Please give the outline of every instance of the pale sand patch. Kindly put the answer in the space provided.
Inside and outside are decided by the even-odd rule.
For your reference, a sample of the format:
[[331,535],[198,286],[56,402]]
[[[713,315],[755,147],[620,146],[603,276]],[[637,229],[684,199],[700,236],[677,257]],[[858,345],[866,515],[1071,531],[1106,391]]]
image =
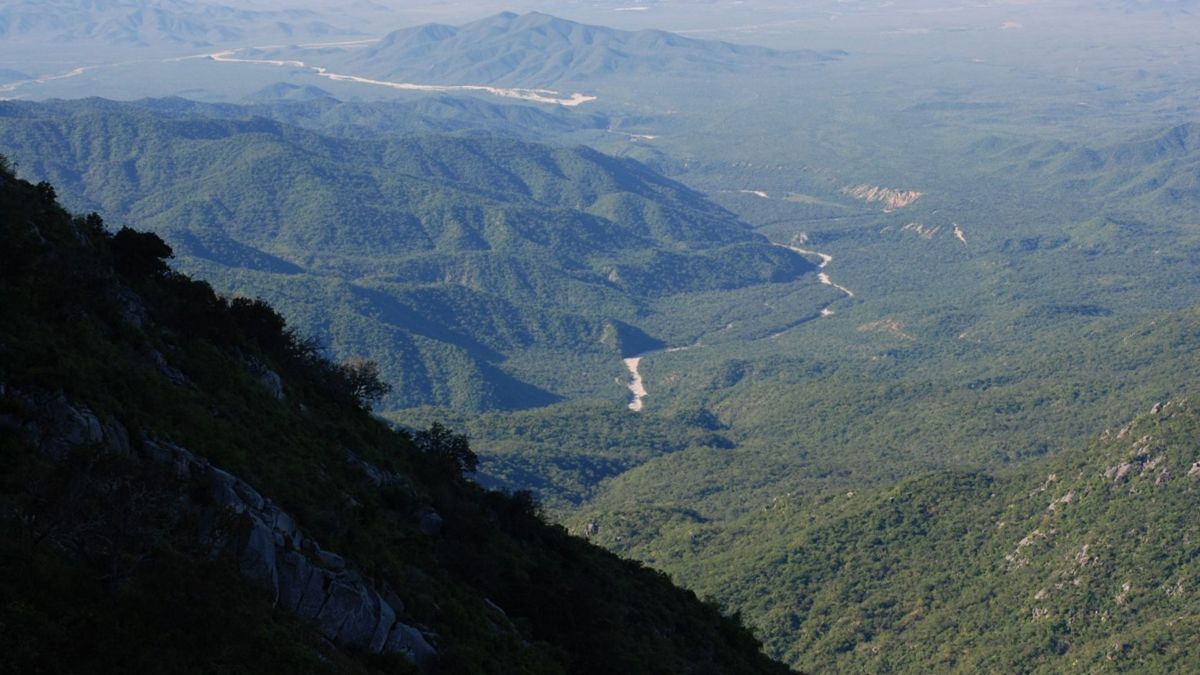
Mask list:
[[647,395],[643,379],[639,371],[639,367],[642,357],[631,357],[622,359],[631,376],[631,382],[627,385],[633,397],[631,402],[627,405],[629,409],[636,412],[642,410],[643,406],[643,401]]

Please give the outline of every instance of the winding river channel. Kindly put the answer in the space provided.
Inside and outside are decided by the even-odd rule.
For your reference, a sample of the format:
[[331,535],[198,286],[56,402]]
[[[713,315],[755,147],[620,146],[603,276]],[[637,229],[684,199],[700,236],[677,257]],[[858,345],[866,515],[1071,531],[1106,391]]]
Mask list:
[[[178,63],[186,61],[207,60],[219,63],[284,67],[309,71],[313,74],[336,82],[348,82],[407,91],[442,92],[471,92],[538,103],[574,107],[596,100],[596,97],[578,93],[567,95],[547,89],[494,87],[485,85],[458,85],[424,84],[379,80],[358,76],[331,72],[325,67],[311,65],[303,61],[292,59],[270,59],[242,58],[237,55],[250,50],[281,49],[283,45],[234,48],[208,53],[157,59],[151,59],[82,66],[64,72],[27,79],[0,85],[0,100],[8,100],[2,95],[21,89],[79,76],[93,70],[131,66],[149,63]],[[378,38],[364,40],[296,45],[301,49],[313,49],[336,46],[359,47],[378,42]]]
[[[628,407],[631,411],[640,412],[648,395],[640,369],[641,362],[644,357],[663,352],[681,351],[692,347],[674,347],[644,352],[634,356],[624,358],[623,362],[630,376],[627,387],[632,395]],[[855,292],[833,281],[825,269],[833,260],[833,255],[786,244],[773,243],[775,245],[790,250],[800,255],[817,257],[820,261],[818,265],[818,279],[821,284],[830,286],[840,291],[848,298],[855,297]],[[770,337],[775,338],[800,325],[818,318],[834,315],[832,306],[839,298],[822,305],[815,314],[806,316],[788,325]]]
[[400,90],[434,92],[479,92],[501,97],[518,99],[532,102],[573,107],[596,100],[596,96],[589,96],[579,93],[565,96],[556,91],[547,89],[505,88],[482,85],[445,85],[408,83],[372,79],[359,76],[334,73],[323,67],[310,65],[300,60],[284,60],[239,58],[235,56],[244,49],[232,49],[189,58],[207,58],[217,62],[228,63],[253,64],[306,69],[321,77],[340,82],[350,82],[385,87]]

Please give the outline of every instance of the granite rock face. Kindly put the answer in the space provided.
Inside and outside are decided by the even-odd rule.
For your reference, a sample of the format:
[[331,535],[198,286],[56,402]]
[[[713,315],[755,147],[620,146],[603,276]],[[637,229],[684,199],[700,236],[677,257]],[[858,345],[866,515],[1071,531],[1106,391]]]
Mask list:
[[91,447],[162,466],[190,484],[208,486],[202,494],[179,495],[178,507],[195,511],[199,525],[195,536],[212,558],[232,557],[242,575],[271,596],[274,602],[314,623],[322,635],[335,643],[375,653],[400,653],[422,667],[433,662],[438,654],[422,631],[396,620],[403,606],[389,589],[379,590],[339,554],[324,550],[298,526],[294,518],[271,502],[245,481],[213,465],[186,448],[157,437],[143,438],[134,451],[128,431],[117,421],[102,421],[87,408],[75,406],[62,394],[29,394],[0,386],[0,397],[16,401],[29,414],[3,416],[0,427],[22,434],[56,461],[62,461],[74,448]]

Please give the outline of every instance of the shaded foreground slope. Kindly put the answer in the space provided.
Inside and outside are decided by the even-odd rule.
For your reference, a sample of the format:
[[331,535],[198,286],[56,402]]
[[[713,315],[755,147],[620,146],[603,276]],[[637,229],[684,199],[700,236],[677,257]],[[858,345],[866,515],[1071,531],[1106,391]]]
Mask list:
[[[617,558],[542,522],[529,496],[486,492],[462,478],[463,457],[443,452],[448,446],[392,432],[367,414],[368,388],[352,369],[327,362],[263,303],[218,299],[207,285],[168,271],[161,260],[170,251],[151,235],[106,233],[98,217],[72,218],[57,205],[53,187],[22,182],[0,166],[0,450],[7,470],[0,483],[1,624],[22,627],[0,638],[6,662],[20,672],[98,672],[111,669],[201,672],[232,668],[245,672],[410,672],[415,659],[427,671],[462,673],[726,673],[788,672],[765,658],[748,632],[650,570]],[[353,601],[343,616],[331,609],[336,586],[393,611],[381,625],[403,626],[415,633],[389,654],[374,641],[355,642]],[[329,597],[314,623],[286,611],[283,577],[264,576],[277,554],[327,580]],[[284,538],[256,542],[257,514],[269,511]],[[237,496],[215,501],[218,483],[230,485]]]

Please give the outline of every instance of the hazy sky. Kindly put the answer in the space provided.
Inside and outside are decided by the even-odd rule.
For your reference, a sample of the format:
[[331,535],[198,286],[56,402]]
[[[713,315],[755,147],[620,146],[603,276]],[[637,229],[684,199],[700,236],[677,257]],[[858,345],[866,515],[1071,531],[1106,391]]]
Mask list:
[[1164,31],[1192,41],[1200,28],[1200,0],[555,0],[347,0],[230,0],[228,4],[261,7],[304,6],[331,10],[342,16],[370,17],[372,27],[400,27],[433,21],[457,24],[502,11],[540,11],[576,20],[623,28],[658,28],[702,36],[793,47],[798,39],[823,42],[811,46],[831,48],[837,40],[879,35],[917,35],[950,31],[1048,31],[1068,40],[1101,39],[1127,31]]

